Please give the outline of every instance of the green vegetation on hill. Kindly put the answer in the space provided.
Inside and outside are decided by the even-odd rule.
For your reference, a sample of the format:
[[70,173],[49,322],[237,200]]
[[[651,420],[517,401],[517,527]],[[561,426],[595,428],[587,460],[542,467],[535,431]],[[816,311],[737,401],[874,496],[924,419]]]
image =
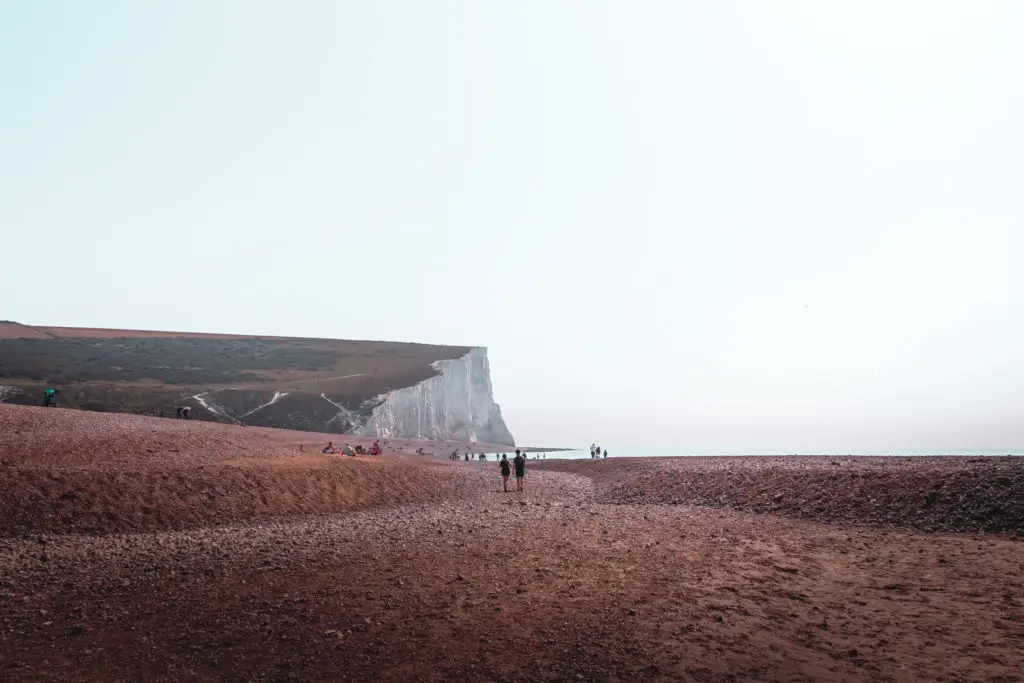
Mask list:
[[169,337],[165,338],[80,338],[0,339],[0,378],[21,378],[60,384],[99,381],[113,382],[154,380],[173,385],[218,384],[259,381],[262,377],[254,371],[320,371],[329,369],[341,360],[341,352],[320,348],[300,341],[270,342],[257,339],[232,339]]

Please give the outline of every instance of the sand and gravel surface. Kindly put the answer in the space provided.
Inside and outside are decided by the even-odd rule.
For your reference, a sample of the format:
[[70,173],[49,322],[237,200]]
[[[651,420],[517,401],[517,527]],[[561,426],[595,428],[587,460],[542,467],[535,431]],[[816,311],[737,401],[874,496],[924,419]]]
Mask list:
[[[0,535],[0,680],[50,681],[535,680],[1024,681],[1024,547],[1010,528],[999,533],[931,531],[891,524],[884,514],[857,524],[801,519],[795,507],[754,513],[741,509],[752,493],[692,504],[718,490],[720,463],[708,461],[705,472],[693,462],[682,476],[651,460],[531,464],[525,494],[502,493],[494,464],[431,462],[395,455],[353,462],[294,456],[286,437],[205,424],[160,434],[181,455],[180,477],[148,483],[159,501],[174,499],[202,468],[278,469],[323,480],[307,489],[363,501],[331,512],[276,506],[274,477],[259,480],[269,501],[248,518],[240,508],[226,521],[202,513],[175,529],[173,516],[126,533],[120,521],[71,532],[54,524],[21,532],[9,524]],[[118,486],[175,466],[160,457],[134,469],[89,447],[69,450],[66,464],[56,455],[10,455],[36,420],[61,420],[37,408],[16,416],[0,409],[0,491],[6,498],[32,467],[74,480],[83,471],[119,472]],[[70,413],[63,426],[68,442],[89,442],[92,421],[109,416]],[[778,484],[798,485],[801,467],[814,479],[814,466],[779,463]],[[1006,478],[1001,461],[963,462],[960,466]],[[196,504],[212,506],[245,482],[232,480]],[[143,430],[154,421],[118,415],[128,434]],[[641,483],[667,491],[640,503],[631,500]],[[937,465],[925,482],[960,480]],[[116,517],[132,510],[129,497],[104,510]],[[886,464],[852,464],[870,468],[884,489]],[[116,433],[104,432],[109,454],[122,453]],[[978,483],[955,493],[967,507]],[[743,473],[733,486],[760,486]]]
[[323,457],[318,452],[327,442],[371,445],[375,439],[129,415],[0,405],[0,537],[38,532],[100,533],[188,528],[285,515],[320,514],[377,506],[443,500],[472,490],[456,470],[437,459],[413,455],[419,446],[433,453],[449,453],[455,443],[389,440],[388,457]]

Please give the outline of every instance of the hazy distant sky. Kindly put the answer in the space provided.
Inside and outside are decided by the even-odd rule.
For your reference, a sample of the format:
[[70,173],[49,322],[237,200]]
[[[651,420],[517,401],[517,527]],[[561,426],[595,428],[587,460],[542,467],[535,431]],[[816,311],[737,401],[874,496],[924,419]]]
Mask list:
[[1024,449],[1024,2],[802,2],[302,1],[87,2],[0,0],[0,318],[42,324],[403,340],[488,346],[496,397],[520,443],[679,445],[692,452]]

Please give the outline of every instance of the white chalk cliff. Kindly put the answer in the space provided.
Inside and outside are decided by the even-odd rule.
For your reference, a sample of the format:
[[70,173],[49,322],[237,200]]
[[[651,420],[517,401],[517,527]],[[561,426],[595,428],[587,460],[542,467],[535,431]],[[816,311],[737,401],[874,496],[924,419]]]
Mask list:
[[355,430],[356,434],[383,437],[476,441],[514,446],[514,440],[503,420],[499,406],[494,402],[486,348],[474,348],[461,358],[437,361],[431,365],[439,374],[414,386],[395,390],[378,397],[379,402],[363,425]]

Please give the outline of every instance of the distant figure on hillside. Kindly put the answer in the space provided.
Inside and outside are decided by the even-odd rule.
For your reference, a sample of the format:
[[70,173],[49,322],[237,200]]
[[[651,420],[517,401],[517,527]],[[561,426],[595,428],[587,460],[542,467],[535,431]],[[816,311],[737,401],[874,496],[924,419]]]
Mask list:
[[299,443],[301,444],[299,444],[299,449],[298,449],[300,453],[304,453],[304,444]]
[[190,420],[191,416],[191,407],[187,406],[183,408],[183,415],[184,419],[189,420]]
[[178,406],[176,409],[176,419],[181,419],[183,411],[182,407]]
[[606,448],[603,453],[603,457],[606,458],[608,457],[608,452]]
[[511,467],[506,455],[507,454],[502,454],[499,465],[503,481],[503,492],[508,492],[508,483],[511,472]]
[[327,446],[322,450],[322,454],[334,454],[335,450],[333,446],[333,442],[329,442]]
[[596,451],[596,445],[592,443],[591,447],[590,448],[590,457],[594,459]]
[[526,465],[526,455],[517,449],[515,458],[513,462],[515,471],[516,481],[516,489],[519,493],[523,491],[523,482],[525,477]]
[[42,403],[43,407],[55,407],[55,402],[56,390],[52,388],[47,388],[44,392],[43,401]]

